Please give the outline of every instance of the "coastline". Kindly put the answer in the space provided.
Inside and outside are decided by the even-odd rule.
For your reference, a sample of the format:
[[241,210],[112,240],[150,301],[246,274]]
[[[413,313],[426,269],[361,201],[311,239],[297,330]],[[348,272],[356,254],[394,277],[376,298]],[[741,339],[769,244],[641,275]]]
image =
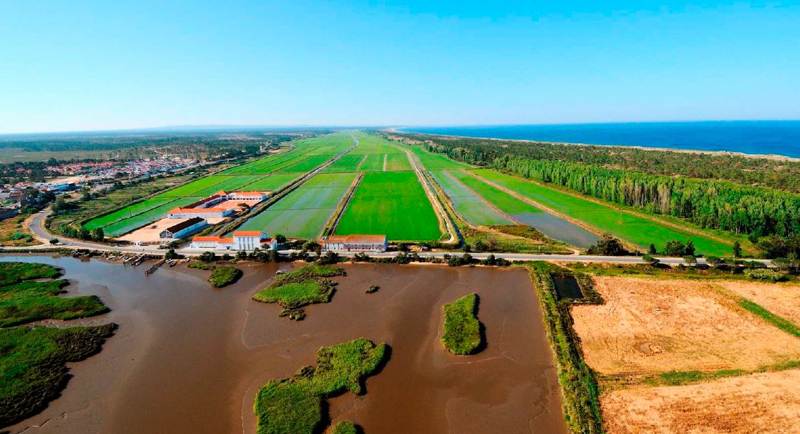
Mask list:
[[680,149],[664,147],[654,147],[639,145],[622,145],[596,144],[573,142],[564,142],[540,140],[522,139],[510,139],[491,137],[480,137],[442,134],[422,133],[410,131],[406,131],[396,128],[390,128],[382,131],[394,134],[415,134],[433,137],[465,139],[487,140],[503,142],[536,143],[554,145],[563,145],[593,147],[608,148],[618,148],[660,152],[670,152],[688,154],[703,154],[717,156],[734,156],[746,158],[790,162],[800,162],[800,157],[794,157],[777,154],[756,154],[737,151],[704,150],[694,149]]

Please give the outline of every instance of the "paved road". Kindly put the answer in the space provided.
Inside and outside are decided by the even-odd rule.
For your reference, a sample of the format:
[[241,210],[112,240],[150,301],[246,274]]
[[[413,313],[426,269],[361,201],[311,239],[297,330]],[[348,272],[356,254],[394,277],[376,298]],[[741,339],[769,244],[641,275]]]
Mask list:
[[[87,249],[108,252],[139,254],[143,253],[155,255],[162,255],[167,251],[156,246],[118,246],[54,236],[44,226],[45,220],[50,211],[47,209],[33,215],[28,221],[29,228],[36,239],[43,243],[37,246],[25,247],[2,247],[3,252],[12,253],[16,251],[45,250],[56,248],[75,249]],[[644,263],[640,256],[609,256],[587,255],[544,254],[498,253],[470,253],[474,258],[484,259],[490,255],[512,261],[548,261],[571,262],[588,262],[618,264],[635,264]],[[444,259],[445,255],[458,256],[464,255],[462,251],[437,251],[417,253],[422,257],[432,257]],[[662,264],[674,265],[685,264],[683,258],[677,257],[657,257]],[[208,249],[199,249],[181,248],[178,253],[188,256],[198,256]],[[369,253],[370,257],[384,258],[397,256],[401,252],[386,252],[382,253]],[[355,256],[355,252],[337,252],[340,256],[349,257]],[[60,242],[57,246],[49,244],[52,238],[58,238]],[[297,250],[281,250],[280,254],[287,255]],[[216,254],[233,253],[229,251],[217,250]],[[755,260],[769,265],[771,260]],[[704,258],[698,258],[697,263],[705,264]]]

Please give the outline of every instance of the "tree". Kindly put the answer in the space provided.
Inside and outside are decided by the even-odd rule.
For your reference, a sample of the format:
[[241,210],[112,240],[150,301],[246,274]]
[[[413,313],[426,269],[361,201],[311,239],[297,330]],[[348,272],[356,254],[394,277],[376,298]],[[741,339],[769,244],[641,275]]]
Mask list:
[[97,228],[91,231],[91,239],[97,241],[103,241],[105,236],[104,234],[104,230],[101,228]]
[[678,240],[671,240],[666,243],[664,252],[666,256],[681,257],[686,255],[686,245],[682,241]]
[[277,234],[275,237],[275,239],[278,244],[282,244],[286,243],[287,240],[285,236],[281,234]]
[[615,256],[623,256],[631,254],[627,249],[625,249],[620,240],[614,237],[610,234],[605,234],[601,239],[587,249],[587,253],[592,255]]
[[657,254],[657,250],[654,244],[652,242],[649,246],[648,250],[648,254],[650,255],[654,255]]
[[305,252],[311,251],[315,252],[319,255],[321,252],[321,245],[316,242],[311,240],[304,242],[302,249]]
[[174,248],[170,248],[165,254],[165,259],[168,260],[179,259],[180,257],[181,256],[177,254]]
[[737,258],[742,256],[742,250],[740,242],[736,240],[733,245],[732,250],[733,248],[733,255],[736,259]]

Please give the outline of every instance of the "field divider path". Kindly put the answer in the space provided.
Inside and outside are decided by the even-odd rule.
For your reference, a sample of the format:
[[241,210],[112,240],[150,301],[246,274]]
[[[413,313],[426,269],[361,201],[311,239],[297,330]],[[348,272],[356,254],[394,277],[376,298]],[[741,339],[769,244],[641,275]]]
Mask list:
[[387,168],[388,154],[384,154],[383,163],[382,171],[386,172],[387,170]]
[[[482,182],[500,190],[523,202],[535,207],[547,213],[576,225],[598,236],[603,236],[604,232],[593,226],[560,212],[537,201],[531,199],[517,192],[488,179],[482,177],[470,170],[465,170],[464,172]],[[641,246],[633,244],[626,240],[621,240],[627,247],[637,251]]]
[[427,173],[416,160],[416,156],[409,150],[404,150],[409,161],[423,188],[427,197],[434,208],[441,229],[449,234],[449,238],[442,244],[451,244],[456,245],[461,243],[462,239],[455,225],[431,187],[430,181],[426,175]]
[[359,145],[359,139],[352,135],[353,142],[352,146],[341,152],[311,171],[298,178],[276,192],[267,200],[255,206],[242,215],[212,231],[212,234],[220,236],[233,231],[246,222],[249,218],[258,214],[267,209],[284,197],[301,186],[310,179],[327,168],[343,156],[350,152]]
[[364,175],[364,172],[359,172],[340,201],[335,210],[324,227],[322,234],[322,238],[325,239],[329,236],[334,234],[343,214],[350,202]]

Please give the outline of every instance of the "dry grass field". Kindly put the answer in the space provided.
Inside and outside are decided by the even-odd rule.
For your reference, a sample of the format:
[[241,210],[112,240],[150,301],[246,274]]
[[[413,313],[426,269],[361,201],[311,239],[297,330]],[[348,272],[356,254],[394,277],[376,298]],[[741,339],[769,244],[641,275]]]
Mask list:
[[726,281],[722,282],[714,282],[719,286],[747,299],[759,304],[768,310],[796,324],[800,324],[800,285],[793,283],[767,283],[740,281]]
[[680,386],[650,387],[637,387],[613,391],[601,397],[606,429],[610,434],[637,433],[781,433],[795,432],[800,424],[800,370],[754,374],[717,380],[712,382]]
[[643,278],[599,277],[595,279],[597,289],[606,301],[604,305],[586,305],[573,307],[574,327],[581,339],[586,361],[595,370],[604,375],[627,375],[650,374],[674,370],[685,370],[756,369],[762,366],[800,358],[800,340],[779,330],[758,317],[738,307],[735,302],[722,295],[713,281],[661,280]]

